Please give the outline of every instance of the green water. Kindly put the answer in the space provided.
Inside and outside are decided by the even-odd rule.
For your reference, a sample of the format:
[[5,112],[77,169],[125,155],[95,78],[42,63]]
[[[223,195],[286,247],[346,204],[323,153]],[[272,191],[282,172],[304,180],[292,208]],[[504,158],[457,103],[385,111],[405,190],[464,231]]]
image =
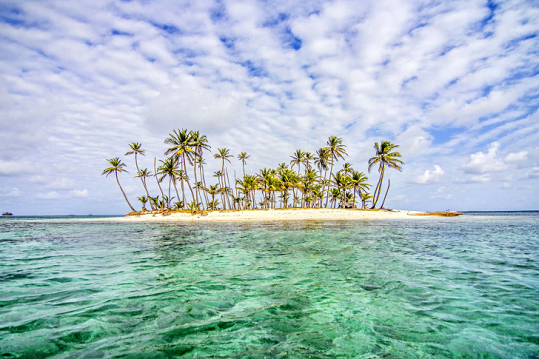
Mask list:
[[78,219],[11,218],[0,221],[0,356],[9,358],[342,358],[539,358],[539,213],[498,214],[468,214],[462,217],[400,221],[302,222],[173,225],[151,224],[88,223]]

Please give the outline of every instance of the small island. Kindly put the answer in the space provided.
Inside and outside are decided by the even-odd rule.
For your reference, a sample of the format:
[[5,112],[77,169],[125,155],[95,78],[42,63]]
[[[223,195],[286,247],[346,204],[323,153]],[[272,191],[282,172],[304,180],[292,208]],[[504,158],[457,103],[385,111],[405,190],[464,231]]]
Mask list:
[[[131,211],[127,216],[130,220],[204,221],[268,220],[319,219],[408,218],[413,215],[433,215],[456,216],[457,212],[430,213],[384,209],[391,183],[386,173],[387,169],[402,171],[402,155],[395,150],[400,146],[387,141],[374,144],[374,156],[368,160],[368,170],[377,169],[378,177],[374,186],[368,183],[369,178],[364,172],[356,171],[350,162],[345,162],[340,170],[336,168],[336,163],[347,156],[346,147],[340,137],[329,136],[325,146],[319,148],[314,154],[298,149],[290,157],[290,163],[282,162],[275,168],[264,168],[253,174],[246,173],[247,160],[251,157],[245,152],[240,152],[236,158],[242,163],[242,175],[237,179],[235,172],[232,182],[226,165],[234,157],[227,148],[218,148],[212,157],[219,161],[220,169],[211,175],[217,180],[215,184],[207,183],[204,167],[206,163],[205,152],[211,151],[207,137],[198,131],[173,130],[164,141],[169,147],[164,154],[166,158],[161,160],[153,159],[153,171],[139,167],[139,156],[146,156],[140,142],[129,143],[129,151],[124,155],[133,155],[137,178],[141,181],[142,194],[137,198],[143,207],[137,211],[130,202],[119,181],[118,173],[128,173],[126,164],[118,157],[108,159],[109,165],[101,174],[108,176],[113,173],[121,192]],[[150,194],[150,182],[156,188],[157,194]],[[388,181],[384,191],[384,177]]]
[[2,216],[5,217],[9,217],[13,216],[13,213],[9,212],[6,212],[2,213]]

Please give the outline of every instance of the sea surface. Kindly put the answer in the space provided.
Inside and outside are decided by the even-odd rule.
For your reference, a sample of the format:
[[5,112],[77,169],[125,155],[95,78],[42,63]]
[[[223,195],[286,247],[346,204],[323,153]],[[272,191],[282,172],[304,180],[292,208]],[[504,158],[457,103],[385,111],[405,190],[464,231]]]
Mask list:
[[0,219],[0,358],[8,358],[470,358],[539,358],[539,212],[499,212],[495,213],[469,213],[457,218],[368,221],[327,221],[170,224],[91,222],[79,217],[17,217]]

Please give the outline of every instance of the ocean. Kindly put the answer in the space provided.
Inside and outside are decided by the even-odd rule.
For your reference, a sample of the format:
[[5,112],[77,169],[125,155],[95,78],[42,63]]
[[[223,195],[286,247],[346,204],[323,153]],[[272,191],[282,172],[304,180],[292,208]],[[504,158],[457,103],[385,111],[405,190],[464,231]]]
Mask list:
[[98,222],[79,217],[16,217],[0,219],[0,357],[5,358],[443,358],[539,358],[539,212],[464,213],[463,217],[373,221],[323,221],[171,224]]

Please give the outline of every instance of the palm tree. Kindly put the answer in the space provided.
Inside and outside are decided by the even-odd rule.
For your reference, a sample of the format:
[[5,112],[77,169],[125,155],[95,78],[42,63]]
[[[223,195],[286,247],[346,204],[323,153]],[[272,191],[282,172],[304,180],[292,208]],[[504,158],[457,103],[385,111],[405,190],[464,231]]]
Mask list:
[[352,174],[352,185],[354,192],[354,196],[353,201],[355,204],[356,200],[356,191],[357,193],[358,191],[361,196],[362,190],[367,190],[370,185],[366,182],[369,178],[362,172],[357,171],[353,171]]
[[[222,177],[222,188],[226,188],[230,186],[229,182],[228,185],[225,177],[226,172],[225,171],[225,161],[227,161],[231,163],[229,159],[230,157],[234,157],[230,154],[230,150],[226,148],[219,148],[217,149],[218,153],[214,154],[214,158],[218,159],[222,159],[222,171],[221,169]],[[227,199],[229,207],[231,207],[229,202],[228,191],[225,197]],[[224,207],[224,203],[223,201],[223,205]],[[229,180],[227,181],[230,182]]]
[[338,171],[337,173],[333,175],[333,181],[338,189],[340,190],[341,194],[341,205],[343,208],[345,204],[345,200],[346,190],[350,188],[351,186],[351,178],[342,171]]
[[306,171],[311,168],[310,161],[314,160],[314,158],[311,152],[305,152],[304,155],[304,162],[306,170]]
[[135,163],[137,171],[137,176],[135,177],[140,177],[147,196],[148,197],[150,197],[144,178],[141,176],[139,176],[140,172],[139,165],[138,167],[137,155],[139,154],[143,156],[145,156],[145,150],[142,150],[141,145],[140,143],[136,142],[132,142],[129,146],[131,150],[125,153],[126,156],[134,154]]
[[[321,148],[316,151],[315,161],[314,161],[318,168],[320,172],[320,181],[322,185],[322,192],[326,193],[325,192],[325,191],[327,172],[329,164],[330,152],[328,148]],[[322,178],[322,171],[324,171],[324,177],[322,181]],[[323,206],[321,201],[320,206],[321,207]]]
[[215,200],[215,195],[222,192],[223,191],[219,188],[219,184],[215,184],[217,185],[210,185],[209,188],[210,189],[206,188],[206,190],[212,197],[212,201],[210,202],[208,202],[208,207],[212,208],[211,209],[215,210],[218,204],[218,201]]
[[370,193],[366,192],[361,194],[362,205],[362,209],[364,209],[366,208],[366,204],[368,200],[373,198]]
[[124,172],[129,173],[128,171],[123,168],[128,167],[118,158],[120,157],[116,157],[114,158],[106,160],[109,162],[110,166],[103,171],[101,175],[106,174],[106,178],[107,176],[114,172],[116,179],[118,185],[126,201],[133,212],[137,211],[132,207],[132,206],[127,198],[127,197],[123,189],[120,184],[118,177],[118,172]]
[[254,192],[258,187],[259,178],[253,175],[246,175],[241,179],[237,179],[236,182],[237,186],[236,187],[240,192],[244,194],[244,208],[251,208],[252,204],[255,203],[255,199]]
[[245,176],[245,168],[246,160],[252,156],[249,155],[245,152],[241,152],[238,156],[238,158],[241,162],[242,160],[243,170],[243,176]]
[[341,191],[337,188],[333,188],[331,194],[331,203],[333,203],[333,208],[337,207],[336,206],[336,202],[341,196]]
[[[146,184],[146,178],[150,177],[152,175],[151,172],[148,171],[147,168],[145,168],[143,169],[138,171],[137,177],[141,178],[141,180],[146,191],[147,197],[147,198],[151,198],[151,197],[148,192]],[[150,200],[150,205],[153,211],[154,208],[153,204]]]
[[[345,148],[346,147],[342,142],[341,138],[334,136],[330,136],[327,142],[327,149],[329,150],[331,162],[330,174],[329,178],[332,178],[334,162],[336,160],[338,161],[339,158],[344,159],[343,155],[347,155]],[[329,191],[330,187],[328,187],[326,202],[326,208],[328,203],[329,197]]]
[[394,168],[400,171],[402,171],[401,165],[405,163],[399,158],[403,156],[398,152],[391,152],[396,148],[400,146],[394,144],[389,141],[383,141],[380,146],[378,142],[375,143],[374,147],[376,151],[375,157],[369,158],[369,165],[368,169],[370,173],[373,166],[377,164],[379,165],[378,170],[380,177],[377,185],[373,194],[373,203],[371,208],[375,208],[377,202],[380,196],[381,191],[383,183],[383,179],[385,172],[385,167]]
[[159,195],[155,196],[157,197],[149,197],[149,200],[152,205],[153,208],[158,209],[159,205]]
[[142,211],[147,211],[147,210],[145,206],[145,205],[148,201],[148,197],[144,196],[139,196],[141,197],[137,197],[137,201],[138,199],[142,204]]
[[[195,158],[193,166],[195,179],[195,183],[198,182],[196,170],[196,164],[203,162],[197,160],[202,159],[203,150],[208,150],[212,147],[208,145],[207,135],[201,135],[198,130],[191,133],[191,138],[189,144],[194,150]],[[196,189],[196,198],[197,204],[199,199],[199,189]]]
[[[169,133],[169,137],[163,141],[164,143],[172,145],[166,150],[165,155],[173,154],[171,155],[175,163],[179,163],[181,158],[181,164],[183,165],[183,169],[185,176],[185,180],[187,183],[191,193],[193,199],[195,198],[187,173],[186,162],[188,158],[191,163],[191,158],[195,156],[195,150],[191,147],[190,143],[192,138],[192,134],[190,131],[189,134],[185,128],[181,130],[174,130],[173,133]],[[182,183],[182,192],[183,190],[183,181]]]
[[[158,176],[156,162],[157,161],[155,157],[154,158],[154,176],[155,178],[159,189],[162,197],[164,197],[165,196],[162,189],[160,182],[158,178]],[[156,205],[155,207],[156,209],[158,208],[158,204],[156,201]],[[182,187],[182,192],[183,190],[183,185]]]
[[305,162],[305,153],[301,150],[299,149],[291,156],[292,160],[290,163],[291,166],[298,164],[298,173],[302,173],[300,171],[300,164]]
[[174,187],[177,195],[179,197],[178,191],[175,183],[177,178],[181,178],[183,175],[183,171],[179,171],[175,164],[175,162],[172,158],[168,158],[164,161],[160,160],[162,164],[157,170],[161,176],[158,182],[162,182],[164,178],[168,176],[169,179],[168,198],[171,198],[171,183]]
[[192,202],[188,203],[188,209],[190,210],[191,214],[195,214],[199,209],[200,203],[199,203],[194,200]]
[[343,165],[343,167],[342,171],[346,174],[350,175],[351,174],[355,171],[354,170],[351,163],[347,162]]

